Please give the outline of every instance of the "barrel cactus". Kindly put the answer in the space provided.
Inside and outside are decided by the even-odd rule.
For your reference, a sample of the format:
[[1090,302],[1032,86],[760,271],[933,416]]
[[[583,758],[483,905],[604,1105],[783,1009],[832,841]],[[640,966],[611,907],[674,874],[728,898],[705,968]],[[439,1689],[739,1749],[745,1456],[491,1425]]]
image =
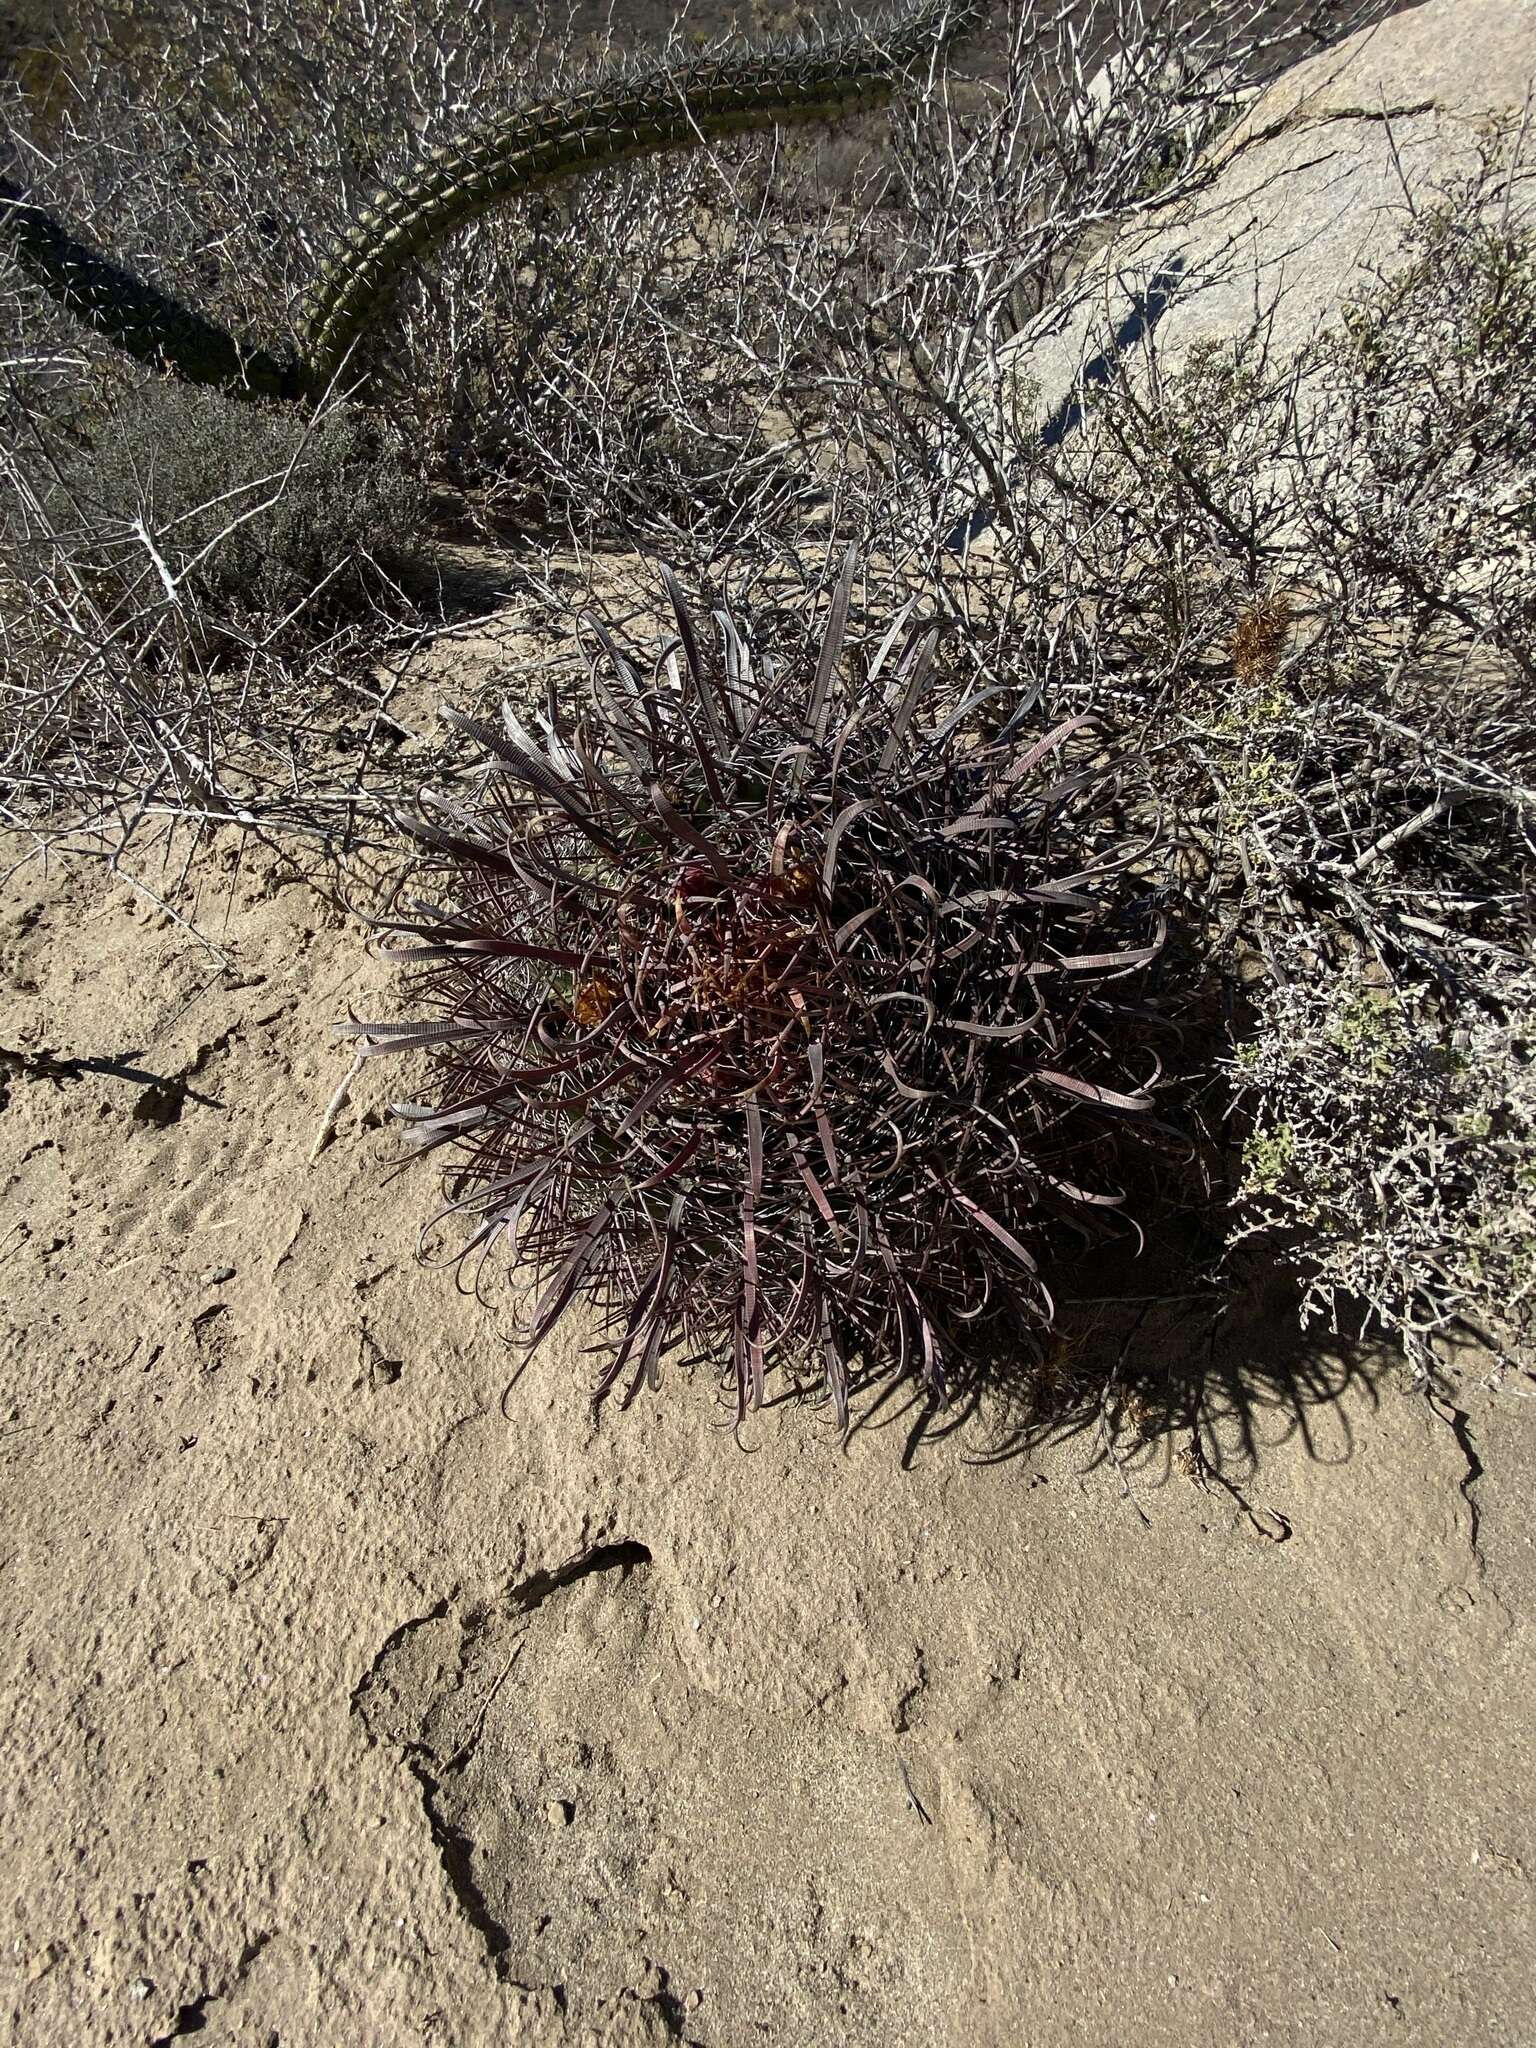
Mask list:
[[950,1370],[1004,1317],[1012,1344],[1040,1343],[1055,1314],[1044,1266],[1062,1227],[1101,1228],[1124,1200],[1110,1179],[1126,1135],[1150,1123],[1158,1077],[1143,982],[1164,935],[1124,763],[1105,755],[1085,715],[1040,728],[1027,706],[980,732],[993,690],[959,703],[936,627],[894,627],[856,656],[847,631],[857,565],[849,555],[820,633],[778,660],[725,610],[703,631],[668,576],[676,633],[649,664],[594,623],[590,701],[571,722],[453,719],[488,758],[483,800],[465,805],[425,794],[413,823],[424,865],[391,916],[388,950],[406,965],[409,1018],[345,1025],[370,1054],[425,1050],[431,1100],[398,1106],[414,1150],[445,1156],[444,1204],[432,1220],[476,1290],[499,1263],[531,1277],[523,1336],[535,1345],[580,1301],[598,1337],[594,1398],[628,1401],[675,1355],[720,1368],[740,1419],[764,1401],[773,1371],[821,1381],[845,1429],[851,1390],[875,1374],[907,1375],[942,1403]]

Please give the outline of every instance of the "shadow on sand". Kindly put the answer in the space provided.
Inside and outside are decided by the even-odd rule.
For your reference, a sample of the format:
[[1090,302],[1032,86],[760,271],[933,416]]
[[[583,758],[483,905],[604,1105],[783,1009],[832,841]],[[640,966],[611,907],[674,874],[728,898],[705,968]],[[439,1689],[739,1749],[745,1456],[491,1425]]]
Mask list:
[[[1279,1518],[1251,1508],[1241,1490],[1266,1454],[1298,1437],[1315,1461],[1339,1464],[1352,1454],[1352,1430],[1343,1397],[1362,1391],[1373,1406],[1397,1359],[1389,1346],[1301,1324],[1299,1285],[1274,1250],[1257,1243],[1225,1252],[1218,1236],[1197,1218],[1174,1219],[1139,1255],[1129,1246],[1099,1246],[1057,1270],[1059,1321],[1042,1353],[1026,1332],[995,1328],[987,1344],[950,1368],[948,1403],[940,1408],[910,1381],[894,1383],[871,1373],[850,1434],[895,1428],[904,1432],[904,1468],[946,1445],[969,1464],[1021,1460],[1047,1445],[1082,1439],[1087,1469],[1108,1465],[1153,1487],[1176,1472],[1227,1492],[1264,1533],[1284,1540]],[[1325,1449],[1315,1425],[1322,1409],[1329,1410]]]

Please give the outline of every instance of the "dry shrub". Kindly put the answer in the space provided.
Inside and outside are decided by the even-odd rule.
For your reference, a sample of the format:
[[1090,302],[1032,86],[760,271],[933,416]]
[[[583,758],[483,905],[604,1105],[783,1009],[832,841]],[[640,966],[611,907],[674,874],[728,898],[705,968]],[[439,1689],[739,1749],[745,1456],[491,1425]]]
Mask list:
[[1478,988],[1458,998],[1435,984],[1368,974],[1359,961],[1325,960],[1293,943],[1283,952],[1283,977],[1266,993],[1257,1027],[1235,1056],[1232,1073],[1253,1117],[1243,1154],[1238,1236],[1279,1231],[1304,1279],[1303,1315],[1323,1317],[1334,1329],[1359,1316],[1402,1342],[1411,1365],[1427,1376],[1438,1368],[1437,1339],[1470,1327],[1507,1361],[1530,1357],[1536,1318],[1536,974],[1518,962],[1491,963]]
[[[142,601],[146,582],[174,585],[179,601],[239,637],[311,637],[350,616],[370,614],[410,575],[425,547],[425,496],[396,435],[376,416],[338,405],[314,419],[291,406],[245,404],[217,392],[158,379],[118,384],[70,435],[37,433],[30,454],[48,546],[67,534],[76,559],[108,618]],[[4,544],[23,549],[41,536],[29,535],[12,498]]]
[[[377,836],[388,798],[365,789],[394,730],[357,712],[380,701],[370,673],[387,636],[422,616],[407,584],[426,600],[421,488],[378,422],[337,409],[317,419],[290,409],[244,407],[216,392],[113,376],[84,419],[54,392],[47,412],[33,403],[0,459],[0,764],[6,820],[40,836],[85,844],[102,834],[115,859],[147,824],[174,819],[247,823],[329,846]],[[372,735],[357,758],[337,760],[334,732]]]
[[1236,1236],[1268,1226],[1303,1278],[1308,1312],[1351,1313],[1402,1338],[1420,1371],[1431,1369],[1434,1337],[1461,1319],[1509,1358],[1529,1357],[1532,1232],[1531,971],[1536,871],[1535,601],[1536,371],[1527,340],[1536,316],[1536,247],[1512,205],[1522,167],[1497,150],[1406,224],[1403,265],[1296,361],[1270,366],[1258,341],[1200,353],[1149,402],[1112,390],[1089,424],[1103,439],[1074,458],[1081,475],[1105,443],[1142,490],[1125,489],[1134,539],[1112,593],[1113,550],[1093,564],[1074,551],[1080,596],[1098,596],[1096,657],[1115,643],[1144,662],[1124,713],[1156,765],[1205,908],[1213,959],[1246,979],[1253,1037],[1236,1051],[1237,1129],[1253,1126],[1235,1199]]

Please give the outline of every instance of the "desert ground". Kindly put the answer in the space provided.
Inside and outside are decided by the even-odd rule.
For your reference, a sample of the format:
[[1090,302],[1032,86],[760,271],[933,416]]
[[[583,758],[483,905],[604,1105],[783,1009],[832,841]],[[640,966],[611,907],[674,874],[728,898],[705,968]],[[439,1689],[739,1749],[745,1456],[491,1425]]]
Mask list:
[[[0,1555],[4,1604],[5,2013],[17,2042],[288,2044],[537,2041],[1093,2043],[1515,2043],[1536,2038],[1531,1974],[1533,1455],[1528,1406],[1468,1354],[1444,1403],[1414,1393],[1392,1356],[1296,1340],[1285,1306],[1261,1288],[1223,1328],[1228,1414],[1200,1474],[1175,1436],[1105,1454],[1093,1431],[992,1464],[986,1424],[913,1447],[907,1418],[838,1442],[824,1411],[783,1403],[733,1437],[713,1385],[670,1374],[660,1396],[593,1422],[579,1336],[557,1337],[523,1372],[484,1311],[414,1256],[428,1176],[391,1178],[390,1075],[370,1066],[311,1158],[352,1051],[328,1027],[389,994],[362,925],[270,851],[208,845],[179,918],[92,862],[28,863],[7,880]],[[1184,1342],[1176,1311],[1140,1326],[1144,1346]]]

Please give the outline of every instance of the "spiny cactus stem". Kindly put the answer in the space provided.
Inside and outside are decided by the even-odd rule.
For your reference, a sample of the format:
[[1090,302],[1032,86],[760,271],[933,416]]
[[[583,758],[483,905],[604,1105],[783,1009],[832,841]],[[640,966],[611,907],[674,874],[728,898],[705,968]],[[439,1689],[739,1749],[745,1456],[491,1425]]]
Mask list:
[[983,11],[983,0],[922,5],[884,32],[851,37],[799,52],[751,52],[607,82],[517,111],[474,134],[438,146],[400,186],[380,193],[344,237],[305,301],[301,323],[307,380],[312,394],[332,384],[406,266],[437,241],[496,204],[557,179],[724,135],[798,119],[822,119],[887,96],[907,70],[973,23]]
[[289,363],[241,345],[225,330],[166,291],[117,267],[0,179],[0,228],[22,263],[60,305],[144,362],[194,383],[219,385],[240,396],[318,400],[333,386],[407,264],[461,225],[496,204],[556,179],[735,132],[797,119],[820,119],[888,94],[907,71],[976,22],[987,0],[925,0],[908,14],[873,30],[802,49],[752,50],[634,76],[621,75],[498,118],[479,131],[437,146],[397,187],[381,192],[345,235],[303,303],[301,359]]

